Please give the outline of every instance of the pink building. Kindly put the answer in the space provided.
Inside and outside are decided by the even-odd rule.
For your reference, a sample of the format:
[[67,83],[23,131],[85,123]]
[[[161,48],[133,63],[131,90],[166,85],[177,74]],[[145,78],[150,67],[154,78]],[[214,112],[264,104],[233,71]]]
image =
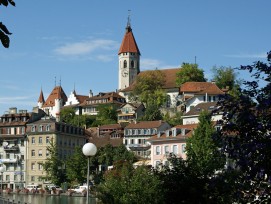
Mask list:
[[183,157],[181,158],[186,159],[185,146],[186,148],[186,139],[192,135],[194,129],[196,128],[197,124],[191,124],[189,125],[178,125],[169,129],[165,131],[160,131],[156,136],[152,137],[147,141],[151,143],[151,165],[156,168],[157,167],[161,164],[166,165],[168,165],[168,158],[170,153],[174,154],[178,157]]

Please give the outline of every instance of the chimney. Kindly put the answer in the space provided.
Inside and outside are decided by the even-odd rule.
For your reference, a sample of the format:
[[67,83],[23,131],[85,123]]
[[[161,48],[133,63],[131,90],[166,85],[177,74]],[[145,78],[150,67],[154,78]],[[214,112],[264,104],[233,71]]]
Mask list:
[[17,112],[17,108],[16,107],[12,107],[10,108],[9,109],[9,114],[16,114]]

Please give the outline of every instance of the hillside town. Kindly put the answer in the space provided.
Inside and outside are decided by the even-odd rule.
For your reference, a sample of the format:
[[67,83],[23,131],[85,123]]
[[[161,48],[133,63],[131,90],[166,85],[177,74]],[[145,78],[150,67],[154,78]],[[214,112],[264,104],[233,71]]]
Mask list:
[[[199,118],[202,112],[211,113],[211,122],[215,130],[219,132],[222,126],[219,122],[225,117],[224,112],[219,110],[219,100],[229,92],[229,87],[219,88],[215,81],[187,81],[180,84],[176,83],[181,76],[177,75],[184,67],[140,71],[140,50],[132,31],[129,17],[118,53],[118,67],[116,71],[118,75],[118,89],[94,94],[92,90],[87,93],[79,93],[74,89],[69,94],[64,91],[66,88],[57,83],[49,95],[45,96],[42,89],[37,94],[37,106],[30,110],[19,110],[15,107],[11,107],[0,117],[0,160],[2,189],[13,189],[24,188],[30,184],[44,188],[53,181],[46,179],[46,172],[44,168],[44,164],[50,156],[50,148],[53,142],[57,150],[57,155],[59,159],[64,161],[74,155],[76,147],[82,148],[85,143],[89,142],[95,144],[98,149],[110,145],[114,147],[125,146],[127,150],[135,155],[137,159],[133,166],[145,165],[157,170],[163,166],[169,166],[169,156],[173,155],[178,158],[187,159],[187,139],[192,137],[200,122]],[[164,77],[160,89],[166,98],[158,108],[163,117],[146,120],[148,103],[136,96],[134,91],[141,79],[148,76],[157,71]],[[99,122],[101,106],[116,108],[116,123],[103,123]],[[96,125],[79,122],[79,117],[90,117],[95,119]],[[95,171],[106,171],[110,168],[114,168],[114,163],[112,166],[100,165]],[[64,113],[68,110],[73,117],[73,123],[66,119]],[[174,123],[169,121],[176,116],[181,117]],[[226,166],[234,166],[228,159]],[[64,171],[66,166],[60,166],[59,170]],[[236,136],[237,132],[230,132],[231,136]],[[157,96],[153,101],[159,100]]]

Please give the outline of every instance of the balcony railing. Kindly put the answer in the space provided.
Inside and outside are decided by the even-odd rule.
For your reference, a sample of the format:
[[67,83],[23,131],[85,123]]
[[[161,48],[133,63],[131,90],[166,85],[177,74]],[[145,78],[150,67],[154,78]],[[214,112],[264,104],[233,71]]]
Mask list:
[[0,163],[17,163],[18,160],[16,159],[0,159]]
[[18,151],[19,150],[19,146],[4,146],[4,150],[7,151]]

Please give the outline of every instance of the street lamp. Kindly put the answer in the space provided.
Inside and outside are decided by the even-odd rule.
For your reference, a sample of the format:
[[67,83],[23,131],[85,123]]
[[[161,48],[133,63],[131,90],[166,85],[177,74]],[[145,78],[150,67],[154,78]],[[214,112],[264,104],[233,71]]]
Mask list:
[[84,155],[88,157],[87,175],[87,204],[89,203],[89,168],[90,156],[94,156],[95,155],[97,151],[97,147],[92,143],[87,143],[83,146],[82,150]]
[[2,188],[3,178],[3,173],[5,170],[3,166],[0,167],[1,179],[1,192],[3,192]]

